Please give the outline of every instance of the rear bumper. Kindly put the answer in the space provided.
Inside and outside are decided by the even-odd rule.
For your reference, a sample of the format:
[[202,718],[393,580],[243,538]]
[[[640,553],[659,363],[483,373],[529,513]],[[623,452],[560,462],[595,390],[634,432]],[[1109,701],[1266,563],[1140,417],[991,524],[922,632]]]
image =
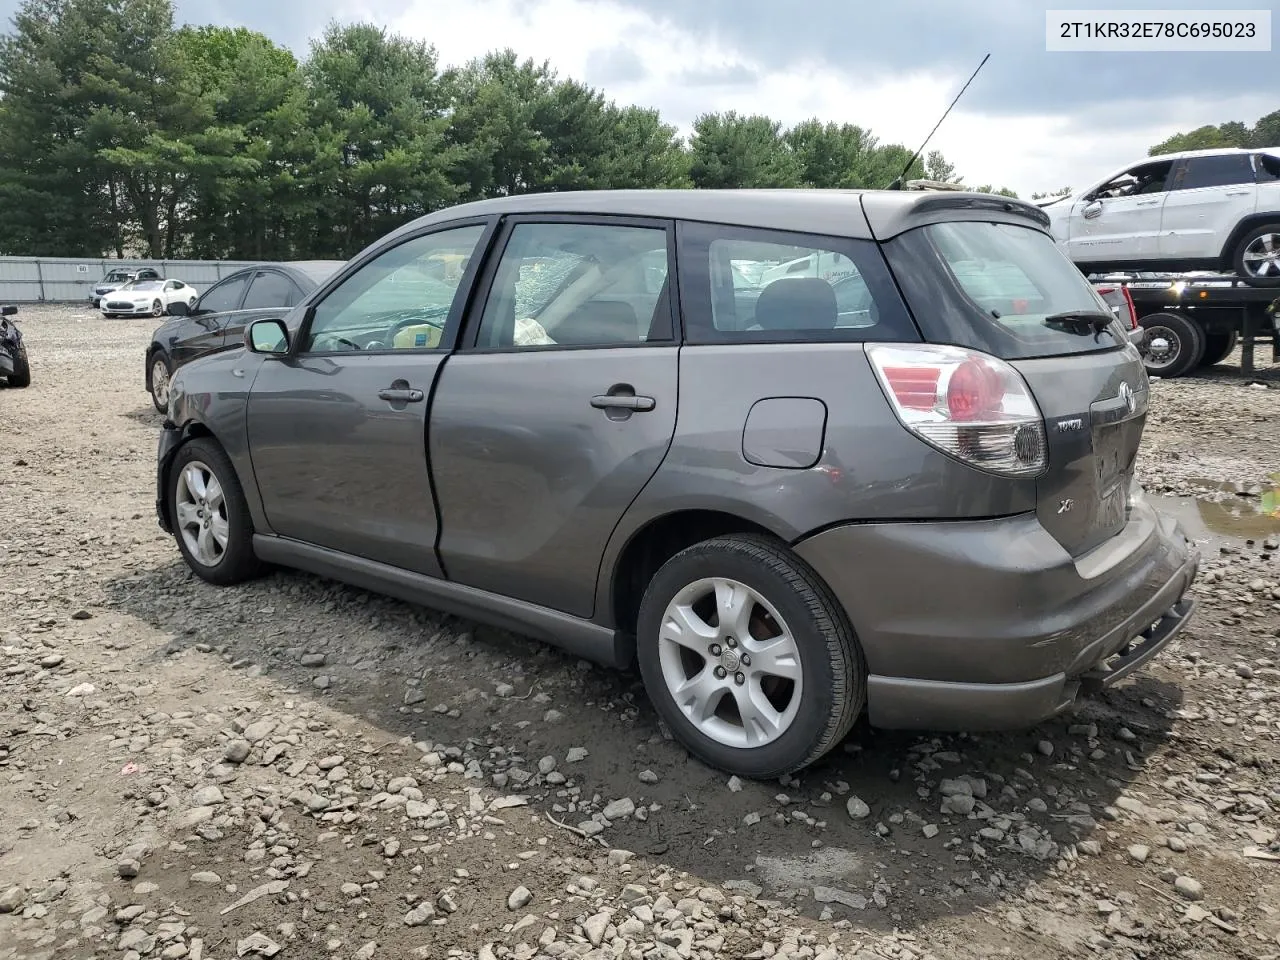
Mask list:
[[14,371],[14,363],[12,358],[6,350],[0,348],[0,376],[6,376],[11,375]]
[[1073,560],[1030,515],[989,521],[912,524],[859,524],[831,529],[800,543],[795,550],[823,576],[849,615],[868,661],[868,716],[873,725],[891,729],[996,730],[1025,728],[1069,709],[1079,697],[1115,683],[1142,667],[1184,630],[1196,606],[1186,594],[1198,571],[1199,553],[1175,523],[1139,501],[1127,529],[1092,554]]

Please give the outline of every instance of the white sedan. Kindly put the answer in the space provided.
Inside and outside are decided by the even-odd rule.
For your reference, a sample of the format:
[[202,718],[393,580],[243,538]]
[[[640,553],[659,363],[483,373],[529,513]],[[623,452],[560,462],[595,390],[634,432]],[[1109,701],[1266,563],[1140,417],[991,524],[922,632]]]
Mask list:
[[195,304],[199,294],[195,288],[178,280],[168,279],[133,280],[105,295],[101,300],[100,307],[103,316],[107,318],[134,316],[150,316],[159,317],[166,314],[171,303],[184,302],[189,308]]

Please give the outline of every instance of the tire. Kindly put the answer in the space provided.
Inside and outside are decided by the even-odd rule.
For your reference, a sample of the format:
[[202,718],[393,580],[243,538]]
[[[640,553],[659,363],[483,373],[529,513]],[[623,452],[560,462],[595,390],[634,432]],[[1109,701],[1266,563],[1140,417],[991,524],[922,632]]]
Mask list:
[[[1149,375],[1166,378],[1177,378],[1198,366],[1206,351],[1205,335],[1197,324],[1182,314],[1170,312],[1152,314],[1140,319],[1140,324],[1146,331],[1143,348],[1143,363]],[[1162,343],[1167,344],[1164,348],[1158,346]]]
[[161,300],[158,299],[153,301],[152,310],[152,316],[158,318],[164,315],[165,309]]
[[[846,615],[817,574],[781,544],[761,535],[717,537],[687,548],[667,561],[650,581],[641,604],[638,621],[637,657],[644,684],[656,711],[691,754],[715,769],[753,779],[769,780],[807,767],[825,755],[849,732],[865,704],[867,670],[862,652]],[[707,581],[715,578],[749,590],[755,602],[745,605],[747,626],[756,627],[774,617],[773,627],[791,638],[799,686],[767,671],[753,631],[731,650],[727,637],[714,635],[693,640],[697,653],[660,635],[671,604],[706,590],[715,595]],[[774,714],[787,722],[779,735],[749,743],[736,699],[752,690],[763,699],[765,687],[757,684],[762,676],[772,689]],[[711,717],[695,725],[672,691],[691,676],[704,678],[714,692],[706,701],[728,711],[729,719]],[[710,643],[723,640],[719,660],[712,655]],[[755,649],[758,663],[737,659]],[[708,601],[691,602],[695,614]],[[701,626],[708,631],[719,631],[704,619]],[[727,669],[722,679],[714,672],[717,666]],[[703,614],[716,610],[714,598]],[[743,685],[734,681],[749,676]]]
[[[151,357],[148,363],[148,391],[152,399],[154,407],[161,413],[168,413],[168,386],[172,371],[168,356],[161,350],[157,350]],[[157,375],[162,375],[161,390],[157,389]]]
[[[229,586],[251,579],[261,573],[262,565],[254,553],[252,544],[253,526],[241,485],[231,462],[219,444],[210,437],[200,437],[185,443],[175,454],[168,475],[168,505],[175,529],[175,538],[183,558],[195,574],[212,585]],[[191,509],[183,511],[192,514],[201,509],[199,491],[190,484],[191,470],[207,482],[210,475],[215,479],[222,493],[221,500],[213,509],[225,522],[225,544],[219,544],[216,534],[217,526],[197,527],[184,526],[179,511],[180,504]],[[203,560],[198,553],[201,547],[199,535],[205,529],[210,530],[205,544],[211,548],[210,554]],[[199,516],[192,516],[193,521],[199,522]]]
[[1233,353],[1238,343],[1238,335],[1236,331],[1230,331],[1226,333],[1217,333],[1205,334],[1205,350],[1199,365],[1203,367],[1212,367],[1222,362]]
[[7,376],[8,386],[12,388],[27,388],[31,382],[31,374],[29,360],[26,350],[25,345],[20,345],[13,359],[13,372]]
[[[1280,223],[1267,223],[1249,230],[1238,242],[1232,254],[1231,266],[1237,276],[1241,277],[1249,286],[1271,288],[1280,287]],[[1256,256],[1266,257],[1262,260],[1245,258]],[[1266,273],[1259,276],[1258,269],[1264,269]],[[1279,255],[1272,257],[1267,256],[1271,251]]]

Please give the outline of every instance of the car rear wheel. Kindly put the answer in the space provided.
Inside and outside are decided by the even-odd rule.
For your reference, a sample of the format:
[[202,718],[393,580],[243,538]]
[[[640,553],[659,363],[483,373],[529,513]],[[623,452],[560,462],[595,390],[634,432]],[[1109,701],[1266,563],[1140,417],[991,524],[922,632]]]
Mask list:
[[1142,348],[1144,366],[1150,376],[1173,378],[1181,376],[1197,366],[1206,352],[1205,336],[1197,324],[1181,314],[1173,313],[1158,313],[1146,316],[1139,321],[1145,332]]
[[1257,287],[1280,287],[1280,223],[1272,223],[1259,226],[1245,234],[1237,245],[1232,258],[1232,265],[1236,274],[1244,279],[1247,284]]
[[1199,364],[1203,367],[1211,367],[1222,362],[1233,353],[1238,343],[1238,335],[1236,331],[1230,331],[1226,333],[1205,333],[1205,352]]
[[202,437],[188,442],[177,451],[169,471],[169,506],[178,545],[185,561],[197,576],[216,585],[232,585],[255,577],[262,568],[252,546],[253,528],[244,494],[232,464],[223,449],[212,438]]
[[164,306],[161,300],[158,299],[152,302],[152,313],[153,317],[160,317],[164,315]]
[[815,573],[779,543],[763,536],[747,535],[715,538],[689,547],[663,564],[648,586],[639,612],[637,654],[646,689],[658,714],[692,754],[716,769],[756,779],[771,779],[811,765],[837,744],[851,728],[865,703],[866,668],[858,642],[844,612]]
[[164,413],[168,412],[169,387],[171,374],[168,359],[162,351],[158,351],[153,355],[150,366],[149,390],[153,400],[153,404],[159,412]]

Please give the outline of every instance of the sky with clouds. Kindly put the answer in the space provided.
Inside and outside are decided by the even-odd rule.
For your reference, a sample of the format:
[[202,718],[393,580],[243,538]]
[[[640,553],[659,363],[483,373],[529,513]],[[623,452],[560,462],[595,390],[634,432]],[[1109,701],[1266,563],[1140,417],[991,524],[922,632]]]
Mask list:
[[[459,63],[504,46],[601,88],[615,101],[655,107],[685,133],[698,113],[728,110],[766,114],[788,125],[810,117],[862,125],[885,141],[917,146],[986,53],[992,57],[929,145],[944,153],[967,183],[1007,185],[1023,195],[1068,184],[1078,189],[1145,155],[1148,147],[1177,131],[1235,119],[1248,123],[1280,107],[1274,84],[1258,81],[1273,74],[1280,44],[1269,53],[1067,53],[1046,51],[1045,9],[1073,9],[1069,3],[1034,0],[799,0],[456,0],[176,0],[179,21],[248,26],[303,54],[330,19],[371,21],[434,44],[443,63]],[[1199,0],[1181,8],[1202,10],[1269,9],[1275,1]],[[1109,6],[1153,10],[1173,7],[1172,1],[1131,0]],[[18,0],[0,0],[0,15],[10,16]],[[1099,0],[1074,8],[1107,9]]]

